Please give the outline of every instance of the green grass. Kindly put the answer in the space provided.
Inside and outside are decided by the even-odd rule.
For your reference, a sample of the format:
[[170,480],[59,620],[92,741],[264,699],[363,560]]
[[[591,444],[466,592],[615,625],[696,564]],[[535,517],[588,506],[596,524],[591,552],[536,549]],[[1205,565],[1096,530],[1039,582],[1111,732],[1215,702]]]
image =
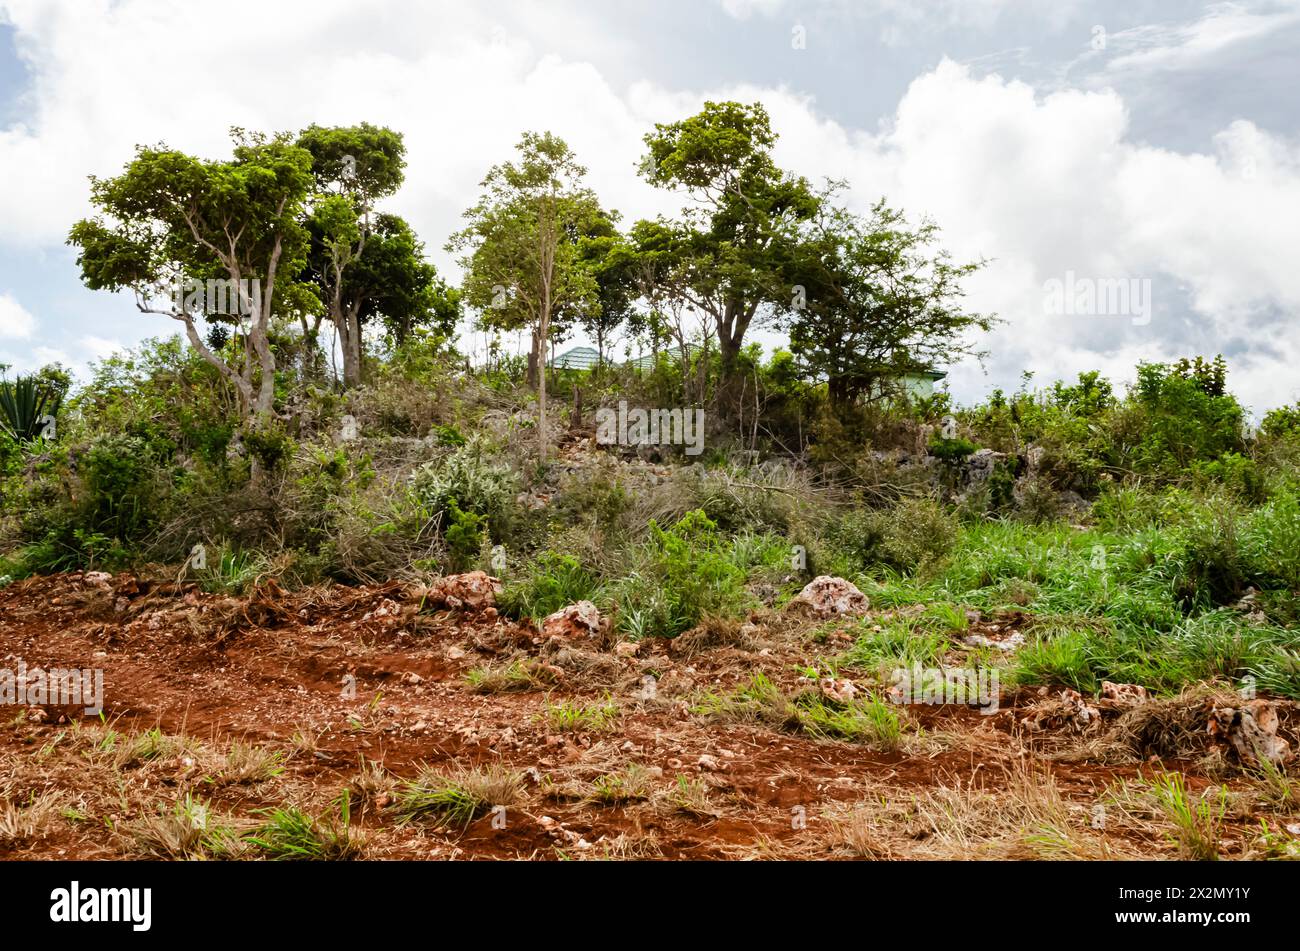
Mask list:
[[537,662],[530,660],[515,660],[503,665],[491,665],[473,668],[464,675],[466,683],[475,693],[495,693],[525,691],[541,688],[553,680],[544,675]]
[[571,604],[584,600],[596,602],[603,600],[601,583],[595,574],[584,567],[572,556],[544,551],[531,562],[526,575],[506,586],[499,599],[502,610],[513,617],[539,620]]
[[900,618],[878,623],[869,619],[849,628],[851,632],[856,630],[859,634],[854,644],[837,662],[841,665],[855,666],[883,671],[916,663],[924,665],[936,665],[950,646],[950,640],[947,633],[934,624],[918,618]]
[[843,703],[827,700],[816,690],[809,690],[790,696],[764,674],[756,672],[747,683],[728,693],[704,693],[694,706],[693,712],[703,717],[720,720],[759,722],[775,729],[804,733],[814,737],[861,743],[883,752],[894,751],[901,745],[904,733],[903,713],[899,708],[871,694]]
[[1151,792],[1160,811],[1175,827],[1170,837],[1178,844],[1180,851],[1185,858],[1200,861],[1218,859],[1223,817],[1226,811],[1226,793],[1222,787],[1217,787],[1217,797],[1209,792],[1196,803],[1186,788],[1183,776],[1177,773],[1167,772],[1157,775],[1150,783]]
[[654,791],[652,777],[647,768],[633,762],[620,771],[599,776],[592,783],[589,798],[593,801],[613,805],[650,799]]
[[359,857],[363,850],[363,839],[351,829],[350,793],[345,789],[331,809],[319,817],[312,817],[296,806],[290,805],[271,810],[260,829],[246,840],[271,860],[347,860]]
[[447,825],[465,827],[497,806],[506,807],[517,801],[522,792],[522,781],[519,773],[495,767],[449,770],[426,769],[413,781],[402,784],[394,807],[404,821],[421,818],[431,817]]
[[145,815],[127,827],[136,852],[145,856],[175,860],[197,860],[230,858],[238,855],[242,847],[239,835],[231,825],[214,817],[209,806],[187,793],[170,806],[160,805],[156,812]]
[[617,704],[608,698],[603,703],[585,704],[568,700],[555,704],[548,701],[539,717],[549,728],[558,732],[608,732],[616,726],[620,712]]
[[1226,537],[1209,513],[1217,502],[1182,498],[1165,510],[1164,522],[1122,534],[1098,529],[1081,530],[1064,522],[1035,525],[1007,520],[963,525],[948,560],[914,576],[891,572],[859,580],[876,608],[928,605],[924,615],[882,624],[882,632],[860,626],[858,641],[841,662],[871,668],[899,660],[934,660],[950,637],[960,633],[957,611],[967,605],[987,614],[1019,609],[1045,621],[1025,631],[1029,642],[1011,660],[1013,680],[1023,684],[1045,684],[1095,692],[1103,679],[1137,683],[1165,696],[1193,683],[1211,680],[1234,684],[1251,675],[1262,692],[1300,699],[1300,660],[1287,618],[1291,603],[1285,593],[1263,592],[1259,604],[1277,607],[1277,618],[1251,619],[1227,603],[1223,581],[1203,565],[1232,565],[1240,584],[1288,575],[1293,555],[1270,548],[1279,538],[1290,539],[1295,512],[1279,500],[1267,514],[1248,513],[1234,536]]
[[861,743],[881,752],[893,752],[901,746],[904,730],[899,709],[880,698],[870,695],[846,704],[830,704],[817,699],[796,704],[796,712],[802,730],[812,736]]

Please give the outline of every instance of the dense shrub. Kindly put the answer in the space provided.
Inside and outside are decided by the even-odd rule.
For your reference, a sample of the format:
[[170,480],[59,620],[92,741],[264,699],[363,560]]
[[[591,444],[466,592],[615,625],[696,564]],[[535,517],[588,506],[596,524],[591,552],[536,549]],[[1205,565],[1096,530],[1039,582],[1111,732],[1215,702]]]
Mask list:
[[939,560],[951,550],[957,535],[957,521],[942,505],[933,499],[907,499],[885,509],[860,508],[833,522],[828,530],[830,545],[848,555],[858,571],[870,572],[882,567],[910,573],[925,563]]
[[461,512],[483,517],[494,539],[505,535],[516,506],[518,478],[509,466],[492,460],[487,444],[481,439],[475,439],[462,446],[440,461],[427,464],[414,473],[411,480],[411,488],[432,515],[450,522],[453,501]]

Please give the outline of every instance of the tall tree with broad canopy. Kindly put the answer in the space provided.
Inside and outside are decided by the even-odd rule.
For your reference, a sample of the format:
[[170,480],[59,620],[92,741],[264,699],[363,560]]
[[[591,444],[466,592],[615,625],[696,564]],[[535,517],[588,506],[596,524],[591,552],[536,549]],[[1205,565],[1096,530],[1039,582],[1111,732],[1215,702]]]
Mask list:
[[539,408],[538,430],[539,452],[544,459],[548,447],[545,358],[556,315],[572,320],[599,308],[599,284],[589,260],[585,260],[580,248],[580,237],[593,233],[599,221],[614,218],[602,211],[593,192],[581,184],[586,173],[564,141],[553,134],[527,132],[517,145],[518,159],[492,167],[482,183],[483,193],[478,203],[464,213],[469,225],[451,238],[448,249],[463,252],[465,301],[480,311],[483,325],[504,330],[531,328],[530,380],[537,388]]
[[790,289],[802,300],[787,316],[791,351],[808,377],[827,380],[830,403],[838,411],[863,400],[892,396],[892,383],[905,374],[944,365],[966,356],[982,356],[971,337],[974,330],[988,331],[996,321],[993,317],[963,310],[961,281],[983,266],[983,262],[954,265],[945,251],[933,249],[939,229],[929,220],[911,228],[900,212],[879,201],[866,218],[832,206],[828,194],[820,212],[805,230],[805,240],[788,260]]
[[[303,221],[305,203],[313,187],[311,154],[282,135],[269,138],[235,129],[232,160],[204,160],[162,147],[141,147],[121,175],[110,179],[92,178],[91,200],[101,214],[73,225],[67,242],[79,250],[77,261],[85,285],[93,290],[132,291],[141,312],[163,315],[182,323],[189,343],[237,390],[242,421],[253,430],[265,429],[273,419],[276,361],[269,337],[272,315],[282,301],[303,307],[311,296],[294,284],[305,263],[309,240]],[[197,317],[238,325],[244,341],[242,366],[232,367],[206,344],[196,329]],[[238,305],[234,316],[213,308],[213,302],[178,292],[188,280],[204,281],[227,280]]]
[[[395,193],[404,179],[405,148],[401,134],[366,123],[347,127],[310,126],[300,134],[297,144],[312,155],[315,192],[311,199],[308,226],[312,236],[309,273],[317,287],[326,315],[338,332],[343,362],[343,384],[349,388],[360,384],[362,377],[362,311],[376,309],[375,295],[384,292],[364,276],[351,274],[360,268],[375,230],[374,211],[376,202]],[[389,277],[396,277],[408,284],[408,297],[419,297],[421,280],[429,277],[421,267],[415,242],[390,244],[382,255]],[[410,228],[389,216],[385,221],[389,237]],[[399,261],[394,254],[407,247],[413,256]]]
[[[351,261],[343,273],[341,311],[350,329],[346,332],[350,341],[359,342],[364,328],[378,318],[397,345],[401,345],[416,327],[430,326],[442,337],[451,337],[461,316],[460,293],[439,277],[433,264],[425,258],[424,247],[406,221],[397,215],[379,213],[373,216],[362,252]],[[312,254],[308,272],[313,283],[320,287],[323,270],[333,267],[326,254]],[[361,348],[353,349],[352,368],[357,371],[357,380],[365,377]],[[313,251],[321,251],[323,244],[314,240]],[[311,330],[314,335],[320,320],[319,313]]]
[[461,314],[461,293],[439,277],[434,266],[424,258],[424,247],[405,220],[395,215],[379,214],[375,219],[370,237],[362,254],[345,278],[345,299],[360,299],[359,325],[364,326],[373,318],[379,319],[399,347],[417,327],[430,327],[440,336],[446,338],[453,336]]
[[735,394],[738,360],[748,329],[757,322],[780,314],[791,306],[784,272],[801,224],[815,216],[820,202],[805,180],[781,171],[771,157],[777,136],[771,129],[768,115],[760,104],[707,102],[700,114],[676,123],[660,124],[645,139],[649,151],[642,165],[642,175],[653,185],[685,191],[692,202],[682,210],[682,223],[669,231],[675,245],[676,265],[666,275],[671,281],[667,290],[710,316],[719,340],[724,412]]

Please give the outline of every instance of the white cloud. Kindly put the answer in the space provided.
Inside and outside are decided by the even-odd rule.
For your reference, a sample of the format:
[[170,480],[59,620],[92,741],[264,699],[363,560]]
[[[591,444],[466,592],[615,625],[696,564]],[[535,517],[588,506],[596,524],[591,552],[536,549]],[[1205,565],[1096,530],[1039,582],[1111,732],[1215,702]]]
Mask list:
[[34,367],[43,366],[53,363],[58,363],[67,366],[73,363],[66,352],[60,349],[46,346],[39,346],[34,348],[32,352],[35,359]]
[[0,294],[0,338],[30,338],[36,327],[36,320],[10,293]]
[[101,360],[125,349],[124,344],[120,341],[93,335],[87,335],[80,338],[77,342],[79,350],[86,355],[87,359],[96,360]]
[[1107,48],[1122,51],[1106,63],[1110,71],[1169,70],[1192,68],[1239,44],[1262,37],[1300,22],[1300,9],[1292,2],[1289,7],[1261,12],[1249,9],[1241,3],[1220,3],[1211,5],[1204,16],[1192,22],[1144,26],[1118,32],[1107,37]]
[[1079,5],[1079,0],[804,0],[798,4],[785,0],[717,0],[725,13],[738,20],[746,20],[754,16],[773,17],[779,14],[806,14],[831,13],[838,17],[874,18],[882,22],[882,39],[889,45],[901,44],[905,33],[926,32],[950,28],[992,30],[1004,14],[1030,15],[1047,24],[1050,29],[1060,28]]
[[772,16],[785,6],[786,0],[719,0],[722,7],[727,14],[737,19],[744,20],[755,14],[763,16]]
[[[946,242],[960,258],[989,257],[993,262],[972,286],[971,302],[1009,321],[990,343],[1005,378],[1013,365],[1032,367],[1050,379],[1118,359],[1128,376],[1135,361],[1175,357],[1193,350],[1247,349],[1233,382],[1251,402],[1269,406],[1288,398],[1276,385],[1298,355],[1296,346],[1278,338],[1280,314],[1300,313],[1300,270],[1294,266],[1294,250],[1300,243],[1300,150],[1240,120],[1216,138],[1217,155],[1181,154],[1129,141],[1124,104],[1115,92],[1062,92],[1039,98],[1029,86],[992,77],[978,80],[950,61],[915,81],[901,101],[892,127],[871,144],[870,169],[890,173],[886,190],[909,211],[930,213],[944,228]],[[1112,318],[1062,320],[1043,313],[1043,282],[1070,271],[1089,276],[1150,278],[1160,295],[1152,323],[1144,327]],[[1183,292],[1201,332],[1193,337],[1177,298]],[[1289,339],[1295,338],[1295,316],[1290,316]]]

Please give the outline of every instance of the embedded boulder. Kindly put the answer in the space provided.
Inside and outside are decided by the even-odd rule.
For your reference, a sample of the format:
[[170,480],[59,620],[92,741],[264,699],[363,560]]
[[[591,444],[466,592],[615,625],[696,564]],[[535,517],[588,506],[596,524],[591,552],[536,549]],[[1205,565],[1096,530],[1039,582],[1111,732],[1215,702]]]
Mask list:
[[859,616],[865,614],[869,608],[868,598],[852,583],[844,579],[830,576],[819,576],[807,585],[786,607],[787,611],[807,614],[819,619],[825,619],[838,616]]
[[1236,752],[1241,762],[1250,766],[1259,766],[1263,760],[1279,766],[1289,762],[1295,756],[1288,741],[1278,735],[1279,719],[1275,706],[1269,701],[1258,699],[1246,702],[1240,708],[1216,707],[1212,710],[1207,732],[1218,739],[1227,741]]
[[1131,705],[1145,702],[1149,699],[1146,689],[1140,685],[1124,683],[1116,683],[1103,680],[1099,699],[1119,705]]
[[417,589],[414,593],[426,606],[476,612],[495,607],[496,599],[503,589],[499,579],[479,570],[472,572],[438,578],[426,589]]
[[546,638],[557,637],[564,640],[600,637],[605,621],[599,610],[592,602],[584,600],[567,606],[545,618],[542,624],[542,635]]

